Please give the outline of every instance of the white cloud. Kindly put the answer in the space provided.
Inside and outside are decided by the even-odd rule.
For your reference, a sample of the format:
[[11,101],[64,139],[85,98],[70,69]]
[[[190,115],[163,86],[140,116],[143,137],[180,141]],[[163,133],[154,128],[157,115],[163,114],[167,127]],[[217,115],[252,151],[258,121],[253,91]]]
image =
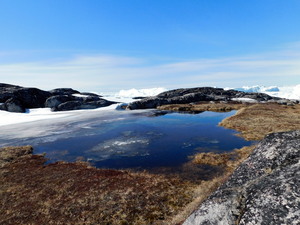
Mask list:
[[163,61],[154,65],[149,59],[143,59],[132,57],[126,57],[110,55],[76,55],[70,58],[55,60],[42,61],[18,63],[6,63],[0,64],[0,82],[11,83],[26,86],[35,86],[44,89],[50,89],[58,87],[70,87],[81,90],[100,91],[117,91],[121,89],[158,87],[163,86],[169,88],[200,86],[217,86],[222,87],[229,86],[233,87],[239,86],[260,84],[265,85],[291,85],[300,83],[300,45],[296,43],[275,52],[246,56],[209,59],[198,59],[183,61],[170,62],[166,63]]

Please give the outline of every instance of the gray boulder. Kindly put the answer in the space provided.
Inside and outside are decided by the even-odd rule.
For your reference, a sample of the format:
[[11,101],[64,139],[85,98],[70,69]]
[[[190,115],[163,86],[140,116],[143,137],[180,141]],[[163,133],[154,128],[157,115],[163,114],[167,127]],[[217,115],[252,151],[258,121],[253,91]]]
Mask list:
[[17,112],[22,113],[26,112],[26,109],[23,107],[22,102],[17,99],[13,98],[11,98],[7,100],[4,105],[5,105],[7,111],[10,112]]
[[63,95],[54,95],[56,96],[52,96],[47,99],[45,103],[45,107],[48,108],[55,108],[59,105],[65,102],[74,100],[75,99],[71,96]]
[[264,224],[300,224],[300,131],[294,131],[290,132],[271,134],[259,143],[257,147],[247,160],[242,163],[236,171],[232,174],[231,178],[204,202],[199,207],[184,223],[184,225],[217,224],[251,224],[255,225]]
[[15,98],[11,98],[7,100],[4,104],[0,105],[0,110],[4,110],[10,112],[14,112],[23,113],[27,110],[23,107],[22,102]]
[[51,110],[56,111],[65,111],[71,110],[90,109],[94,109],[102,107],[105,107],[115,103],[115,102],[108,101],[103,99],[96,101],[85,102],[87,101],[70,101],[60,104],[56,107]]
[[51,94],[51,95],[55,96],[56,95],[66,95],[79,94],[80,92],[71,88],[56,88],[58,89],[54,89],[49,91]]

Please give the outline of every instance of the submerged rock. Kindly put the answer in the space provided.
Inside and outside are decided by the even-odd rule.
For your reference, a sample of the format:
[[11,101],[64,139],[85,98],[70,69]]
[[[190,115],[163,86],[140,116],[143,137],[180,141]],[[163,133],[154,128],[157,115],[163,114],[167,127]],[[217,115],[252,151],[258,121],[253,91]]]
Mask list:
[[248,159],[241,164],[228,181],[224,184],[201,205],[184,223],[184,225],[217,224],[300,224],[300,162],[300,131],[293,131],[291,132],[269,134],[263,141],[261,141],[258,145]]

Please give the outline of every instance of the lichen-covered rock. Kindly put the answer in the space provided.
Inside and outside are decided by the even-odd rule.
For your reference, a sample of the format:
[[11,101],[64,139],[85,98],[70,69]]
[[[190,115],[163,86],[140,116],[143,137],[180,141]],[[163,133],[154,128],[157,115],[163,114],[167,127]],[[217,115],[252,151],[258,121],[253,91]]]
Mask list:
[[233,174],[230,179],[213,194],[184,222],[184,225],[217,224],[251,224],[255,225],[262,224],[300,224],[300,131],[293,131],[291,132],[279,133],[271,134],[261,141],[257,147],[247,160],[243,162],[237,170]]

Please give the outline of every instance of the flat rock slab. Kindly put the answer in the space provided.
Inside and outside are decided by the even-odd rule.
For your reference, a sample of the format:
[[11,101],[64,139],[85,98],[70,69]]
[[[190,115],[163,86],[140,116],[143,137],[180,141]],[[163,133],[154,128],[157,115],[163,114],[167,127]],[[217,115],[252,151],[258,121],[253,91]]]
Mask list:
[[270,135],[260,142],[252,154],[240,166],[233,174],[229,180],[224,184],[199,207],[184,223],[184,225],[217,224],[251,224],[255,225],[262,224],[300,224],[300,131],[291,131],[293,132],[275,133]]

